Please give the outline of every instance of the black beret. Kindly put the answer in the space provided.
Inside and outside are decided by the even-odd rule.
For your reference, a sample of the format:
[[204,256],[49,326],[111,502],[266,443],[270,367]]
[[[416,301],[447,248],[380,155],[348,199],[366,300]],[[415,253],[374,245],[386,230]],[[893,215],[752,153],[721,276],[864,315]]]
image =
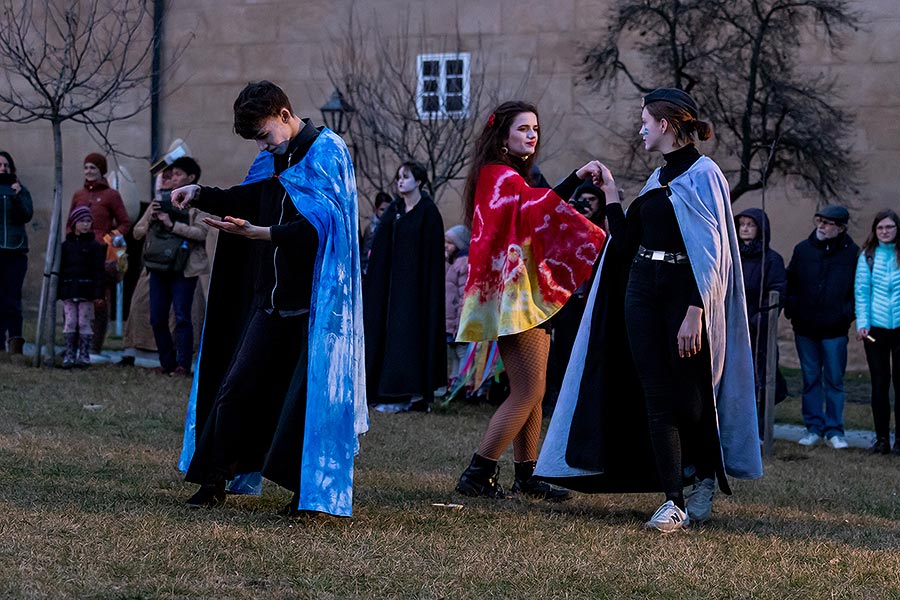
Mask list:
[[837,205],[826,205],[816,212],[815,216],[830,220],[840,225],[847,225],[850,216],[848,211],[845,207]]
[[682,90],[674,88],[660,88],[651,92],[643,97],[642,107],[654,102],[667,101],[688,111],[691,116],[695,119],[699,118],[699,108],[695,100],[688,94]]

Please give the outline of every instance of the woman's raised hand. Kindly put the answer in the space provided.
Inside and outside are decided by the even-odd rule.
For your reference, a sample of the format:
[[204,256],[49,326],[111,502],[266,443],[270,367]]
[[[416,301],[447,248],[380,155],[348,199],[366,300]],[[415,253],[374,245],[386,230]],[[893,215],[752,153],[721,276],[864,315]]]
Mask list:
[[576,176],[581,179],[584,180],[590,177],[595,180],[599,174],[601,164],[598,160],[594,160],[587,163],[582,167],[576,171]]

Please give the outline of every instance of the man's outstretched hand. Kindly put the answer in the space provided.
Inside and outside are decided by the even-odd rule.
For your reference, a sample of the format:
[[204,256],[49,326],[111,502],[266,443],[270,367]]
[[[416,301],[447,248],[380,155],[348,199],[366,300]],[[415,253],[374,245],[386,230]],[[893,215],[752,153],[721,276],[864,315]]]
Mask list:
[[[229,216],[225,216],[222,221],[208,216],[202,220],[211,227],[227,233],[238,235],[251,239],[271,241],[270,230],[268,227],[261,227],[252,225],[246,220]],[[174,202],[174,191],[173,193],[173,204]]]
[[171,195],[172,204],[178,209],[183,210],[187,208],[191,201],[199,195],[200,186],[193,184],[172,190]]

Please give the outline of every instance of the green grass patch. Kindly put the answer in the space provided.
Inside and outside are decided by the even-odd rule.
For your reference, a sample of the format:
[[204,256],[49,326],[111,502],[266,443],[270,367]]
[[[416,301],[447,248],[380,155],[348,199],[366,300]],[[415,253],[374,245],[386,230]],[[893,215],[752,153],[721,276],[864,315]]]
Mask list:
[[[453,406],[441,414],[372,415],[372,430],[363,440],[357,469],[354,519],[287,519],[276,514],[290,494],[269,484],[260,498],[231,497],[221,510],[190,511],[180,504],[193,490],[175,469],[189,382],[136,370],[103,365],[79,373],[0,364],[0,597],[105,598],[790,598],[900,598],[900,498],[898,494],[899,457],[874,457],[853,448],[840,453],[779,442],[761,481],[734,481],[735,496],[716,498],[713,520],[706,526],[664,538],[640,527],[661,499],[655,495],[579,495],[561,506],[526,500],[495,501],[466,499],[451,491],[492,414],[487,407]],[[502,482],[511,484],[511,457],[503,463]],[[438,502],[464,504],[462,511],[433,507]]]

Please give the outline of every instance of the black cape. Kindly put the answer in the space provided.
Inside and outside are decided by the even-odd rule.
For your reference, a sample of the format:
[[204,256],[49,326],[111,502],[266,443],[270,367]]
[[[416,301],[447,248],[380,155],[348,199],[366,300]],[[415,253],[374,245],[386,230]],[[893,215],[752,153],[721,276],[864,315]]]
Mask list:
[[367,393],[370,402],[377,402],[379,398],[403,398],[421,395],[427,402],[433,400],[434,390],[446,384],[445,286],[444,230],[441,215],[431,199],[424,195],[410,212],[405,213],[402,199],[395,200],[383,215],[375,234],[363,288],[363,304],[365,328]]
[[[583,369],[580,373],[566,373],[577,387],[574,404],[566,406],[565,385],[553,417],[559,423],[552,423],[542,450],[536,473],[542,479],[576,491],[588,493],[633,493],[662,491],[655,465],[641,387],[629,348],[624,316],[624,300],[628,274],[627,259],[617,252],[613,238],[609,239],[593,285],[596,290],[593,306],[588,302],[578,336],[589,335]],[[564,455],[564,464],[584,474],[568,476],[551,476],[560,473],[554,466],[552,455]]]

